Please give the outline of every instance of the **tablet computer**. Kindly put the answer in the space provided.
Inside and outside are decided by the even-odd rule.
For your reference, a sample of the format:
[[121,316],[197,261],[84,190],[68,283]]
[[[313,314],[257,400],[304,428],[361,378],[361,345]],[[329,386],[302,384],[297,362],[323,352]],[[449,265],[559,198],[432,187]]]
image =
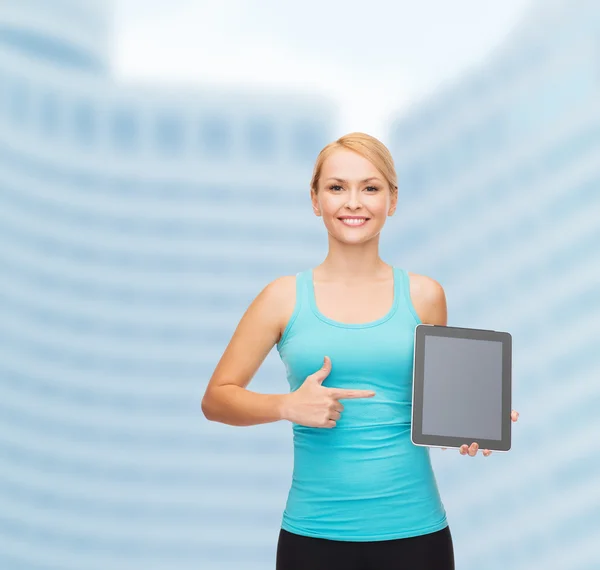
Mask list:
[[411,437],[413,444],[422,446],[459,448],[464,444],[478,443],[481,450],[509,451],[511,447],[511,428],[512,338],[509,333],[490,330],[421,324],[415,327]]

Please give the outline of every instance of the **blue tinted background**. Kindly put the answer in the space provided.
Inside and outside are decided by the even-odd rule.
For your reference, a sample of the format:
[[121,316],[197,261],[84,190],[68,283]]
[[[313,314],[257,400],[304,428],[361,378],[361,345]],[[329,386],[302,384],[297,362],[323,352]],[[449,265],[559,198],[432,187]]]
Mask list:
[[[0,568],[13,570],[273,569],[276,539],[292,472],[291,424],[280,423],[241,428],[209,423],[201,414],[200,403],[206,384],[243,311],[269,280],[319,264],[326,252],[326,233],[309,208],[308,185],[317,151],[341,133],[338,101],[317,91],[221,86],[200,87],[117,81],[111,73],[112,15],[104,1],[24,0],[0,3]],[[431,453],[454,538],[458,569],[594,570],[600,567],[597,539],[600,528],[600,456],[595,452],[600,402],[600,116],[598,80],[600,9],[594,1],[542,2],[479,64],[388,117],[380,137],[392,152],[399,172],[401,208],[382,233],[382,255],[388,262],[435,277],[447,291],[450,324],[510,331],[513,335],[514,407],[521,412],[510,453],[467,459],[452,451]],[[251,385],[260,392],[285,393],[285,371],[273,350]],[[405,57],[418,67],[419,53]]]

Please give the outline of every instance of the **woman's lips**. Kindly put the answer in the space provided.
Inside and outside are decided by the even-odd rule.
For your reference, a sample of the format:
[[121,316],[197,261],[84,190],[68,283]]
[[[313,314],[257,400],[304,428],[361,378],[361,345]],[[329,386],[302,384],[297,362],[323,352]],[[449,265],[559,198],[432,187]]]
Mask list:
[[360,227],[365,225],[369,218],[359,217],[354,218],[352,217],[345,217],[341,218],[338,218],[343,224],[349,227]]

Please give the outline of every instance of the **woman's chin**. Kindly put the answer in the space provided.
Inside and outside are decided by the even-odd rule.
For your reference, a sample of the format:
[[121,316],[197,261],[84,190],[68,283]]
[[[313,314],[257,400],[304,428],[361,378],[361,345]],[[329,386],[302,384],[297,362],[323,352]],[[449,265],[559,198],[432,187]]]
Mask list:
[[376,237],[379,234],[373,234],[372,230],[367,232],[329,232],[338,242],[349,244],[358,244],[367,242]]

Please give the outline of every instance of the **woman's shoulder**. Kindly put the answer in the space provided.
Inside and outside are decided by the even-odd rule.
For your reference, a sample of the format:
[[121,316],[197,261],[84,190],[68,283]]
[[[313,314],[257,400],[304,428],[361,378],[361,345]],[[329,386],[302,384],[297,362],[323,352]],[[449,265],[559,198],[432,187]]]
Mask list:
[[444,289],[440,283],[432,277],[407,271],[409,278],[410,286],[415,292],[429,296],[438,296],[444,293]]
[[439,324],[445,326],[447,319],[447,313],[446,298],[444,289],[438,281],[432,277],[407,271],[409,279],[409,287],[411,300],[418,315],[422,322],[426,324]]
[[283,332],[294,311],[296,302],[296,275],[284,275],[273,280],[264,288],[263,293],[267,302],[276,316],[279,328],[279,337]]
[[276,301],[283,301],[291,296],[295,298],[296,282],[296,275],[284,275],[276,278],[267,284],[265,291],[271,300]]

